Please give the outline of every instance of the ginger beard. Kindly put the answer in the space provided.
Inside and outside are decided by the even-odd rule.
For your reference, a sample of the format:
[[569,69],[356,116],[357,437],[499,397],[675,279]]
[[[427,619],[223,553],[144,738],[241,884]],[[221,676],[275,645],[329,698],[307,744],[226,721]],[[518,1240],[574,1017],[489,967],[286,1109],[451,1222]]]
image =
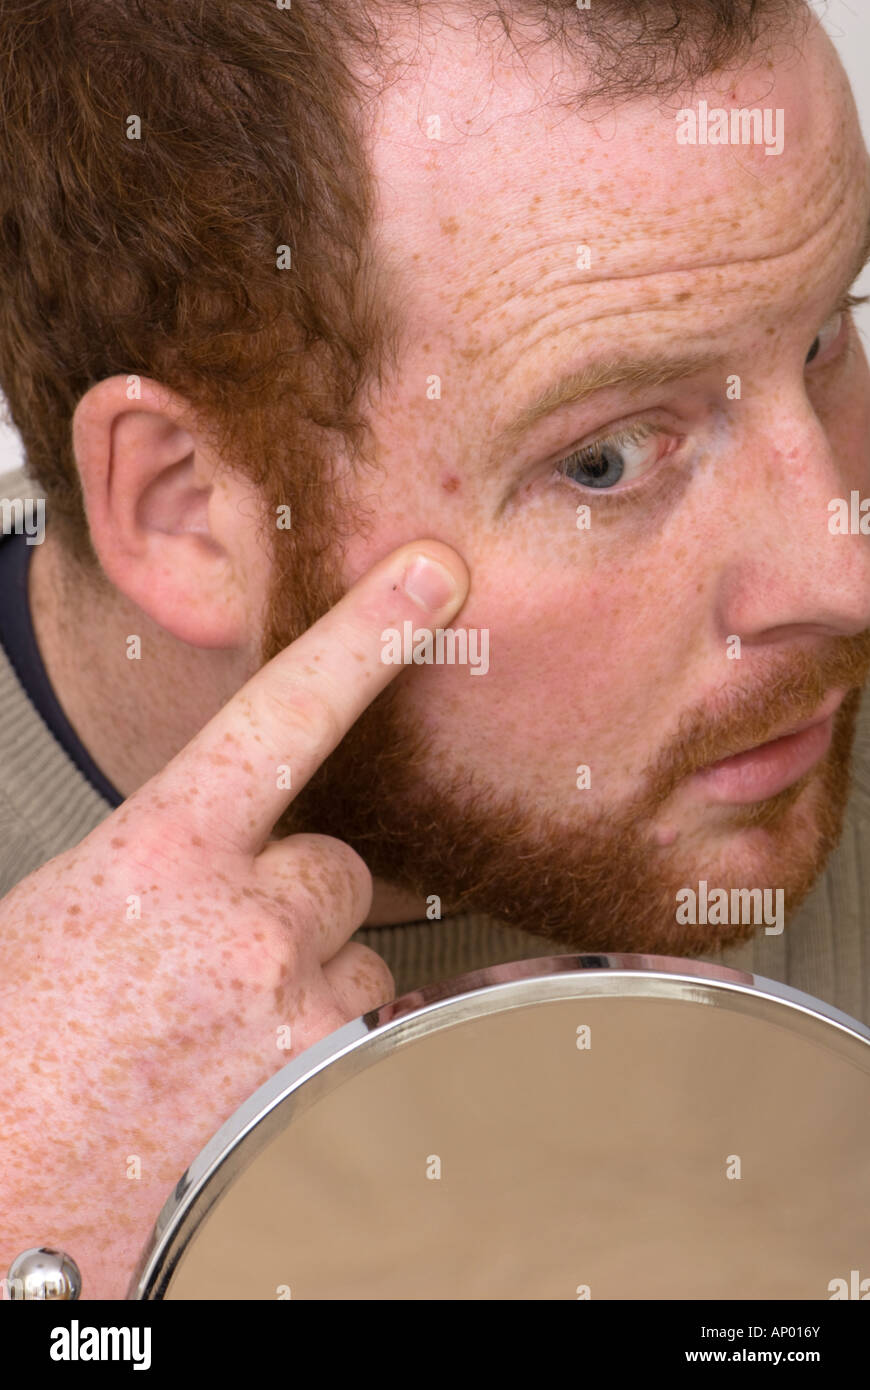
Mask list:
[[[275,825],[276,836],[312,831],[343,839],[362,856],[374,876],[420,896],[439,895],[442,917],[465,911],[483,913],[577,953],[630,953],[677,956],[702,955],[756,934],[758,924],[680,925],[676,920],[678,890],[707,881],[711,888],[782,888],[786,916],[806,897],[840,838],[849,791],[851,754],[862,690],[870,671],[870,631],[851,638],[832,639],[818,656],[799,650],[741,682],[739,662],[721,709],[693,708],[684,712],[673,735],[652,757],[639,778],[637,795],[619,805],[586,804],[581,789],[552,809],[488,783],[485,768],[456,766],[449,747],[425,729],[425,705],[414,692],[415,672],[401,672],[365,712]],[[767,741],[784,726],[810,720],[834,687],[846,689],[828,753],[807,775],[778,795],[750,805],[714,807],[708,830],[697,813],[675,823],[676,841],[664,848],[654,836],[670,798],[692,773],[742,748]],[[341,597],[339,556],[309,553],[304,594],[290,572],[274,576],[262,658],[268,661]],[[300,553],[278,568],[299,573]],[[468,680],[468,671],[457,667],[453,679]],[[517,749],[511,765],[522,767],[522,749]],[[596,771],[600,789],[607,773]]]

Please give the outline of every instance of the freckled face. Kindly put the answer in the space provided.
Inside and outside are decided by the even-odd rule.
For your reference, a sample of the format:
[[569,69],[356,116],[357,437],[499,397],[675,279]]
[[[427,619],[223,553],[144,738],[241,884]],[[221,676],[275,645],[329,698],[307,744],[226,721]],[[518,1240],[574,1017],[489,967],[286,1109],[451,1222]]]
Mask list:
[[[373,403],[380,468],[353,481],[350,502],[365,498],[373,522],[346,546],[338,592],[395,546],[417,537],[439,537],[465,556],[473,584],[458,624],[489,631],[489,673],[478,677],[461,667],[416,667],[399,678],[298,801],[293,814],[356,845],[376,873],[456,905],[504,916],[574,948],[698,953],[717,943],[675,927],[675,891],[704,877],[718,886],[781,886],[791,907],[808,891],[839,831],[858,690],[870,670],[870,553],[866,537],[830,535],[828,502],[870,485],[870,383],[862,348],[843,306],[870,213],[870,174],[850,94],[831,44],[815,30],[798,62],[749,68],[726,87],[698,90],[710,107],[761,107],[784,112],[784,152],[767,156],[764,146],[679,146],[675,111],[643,100],[597,117],[545,99],[506,58],[490,93],[490,61],[466,35],[439,33],[428,63],[387,91],[371,151],[381,194],[380,233],[407,327],[400,372]],[[811,718],[834,688],[847,692],[828,755],[790,786],[750,804],[714,798],[696,770]],[[513,436],[513,421],[568,373],[600,366],[597,391],[554,406]],[[616,382],[609,367],[630,357],[684,362],[678,380]],[[552,76],[553,52],[526,55],[533,76]],[[582,73],[556,65],[562,91],[582,85]],[[440,116],[442,140],[427,139],[429,116]],[[577,767],[588,766],[590,786],[578,789]],[[718,940],[751,933],[722,929]]]

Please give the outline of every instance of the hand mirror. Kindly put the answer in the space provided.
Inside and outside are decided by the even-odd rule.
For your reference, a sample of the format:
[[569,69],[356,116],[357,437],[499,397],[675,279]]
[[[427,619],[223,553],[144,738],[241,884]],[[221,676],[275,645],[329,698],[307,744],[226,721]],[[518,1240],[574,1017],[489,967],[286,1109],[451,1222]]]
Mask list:
[[131,1299],[826,1299],[870,1293],[870,1029],[811,997],[761,978],[699,962],[658,957],[568,955],[496,966],[404,996],[344,1026],[285,1066],[227,1121],[185,1173],[159,1218],[130,1286]]

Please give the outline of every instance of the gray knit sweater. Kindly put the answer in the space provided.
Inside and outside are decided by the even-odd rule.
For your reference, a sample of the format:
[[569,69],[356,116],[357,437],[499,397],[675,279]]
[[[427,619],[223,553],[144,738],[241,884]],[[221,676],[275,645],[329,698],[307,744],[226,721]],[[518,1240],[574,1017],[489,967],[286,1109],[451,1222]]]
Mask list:
[[[780,981],[823,1000],[864,1023],[870,1025],[870,928],[865,913],[870,873],[870,697],[864,693],[853,760],[853,783],[843,836],[817,886],[780,936],[766,936],[763,925],[747,944],[699,957]],[[0,646],[0,896],[48,860],[78,842],[113,810],[60,747],[29,699]],[[564,954],[564,948],[481,915],[464,916],[385,927],[361,928],[353,936],[379,953],[393,972],[398,994],[506,960]],[[8,497],[41,495],[22,473],[0,480],[0,493]]]

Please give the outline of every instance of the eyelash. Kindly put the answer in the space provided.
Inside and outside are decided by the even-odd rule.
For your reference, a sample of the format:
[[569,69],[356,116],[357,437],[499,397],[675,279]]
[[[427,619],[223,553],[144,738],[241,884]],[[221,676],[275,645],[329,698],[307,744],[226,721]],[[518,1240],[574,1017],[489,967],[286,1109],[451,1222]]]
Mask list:
[[[609,446],[617,449],[640,443],[664,432],[650,422],[640,421],[633,425],[608,435],[603,435],[576,449],[553,466],[557,484],[570,487],[574,494],[593,495],[600,500],[608,497],[612,505],[632,500],[644,487],[644,479],[625,488],[603,489],[584,486],[568,476],[567,469],[569,465],[575,466],[586,458],[592,463],[596,450],[603,450]],[[849,292],[842,300],[835,313],[844,315],[851,320],[851,314],[854,309],[870,302],[870,295],[857,296]],[[644,477],[655,474],[661,459],[648,470]]]

